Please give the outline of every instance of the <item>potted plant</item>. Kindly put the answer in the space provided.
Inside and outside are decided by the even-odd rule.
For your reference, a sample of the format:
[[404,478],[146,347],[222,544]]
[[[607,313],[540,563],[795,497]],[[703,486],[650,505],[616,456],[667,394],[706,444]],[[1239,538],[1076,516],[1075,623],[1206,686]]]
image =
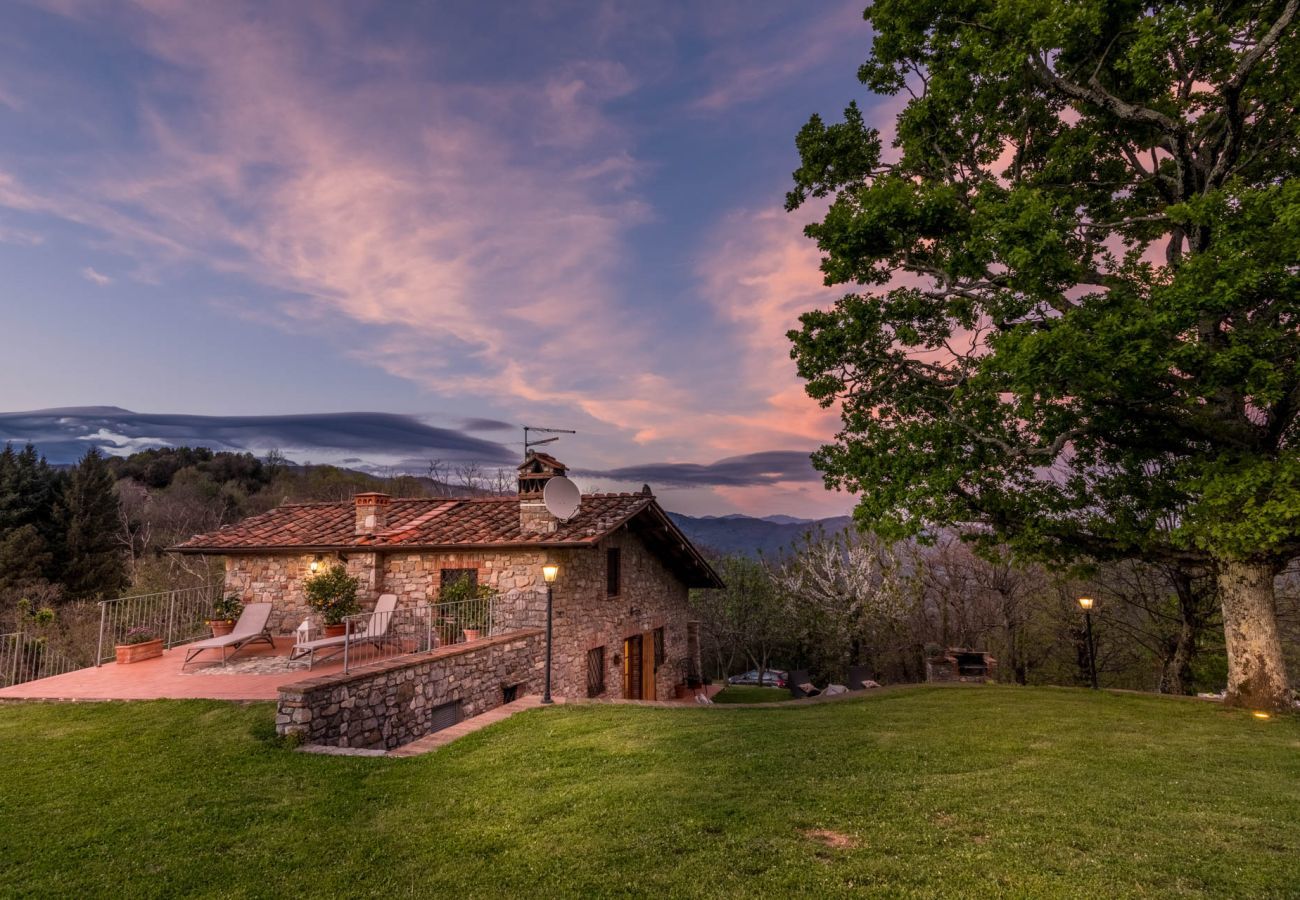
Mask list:
[[461,577],[444,586],[440,592],[440,603],[444,608],[460,625],[466,642],[478,640],[482,636],[483,628],[490,625],[489,618],[491,604],[498,592],[490,586],[477,583],[469,577]]
[[130,628],[119,642],[115,646],[116,661],[120,666],[160,656],[163,650],[163,639],[158,637],[155,629],[147,624]]
[[213,637],[220,637],[230,634],[243,608],[242,598],[235,592],[218,598],[213,602],[210,618],[205,623],[212,628]]
[[335,636],[345,633],[345,618],[360,612],[360,605],[357,598],[359,582],[357,578],[349,575],[343,565],[337,564],[303,581],[303,587],[309,608],[318,613],[322,619],[326,636]]

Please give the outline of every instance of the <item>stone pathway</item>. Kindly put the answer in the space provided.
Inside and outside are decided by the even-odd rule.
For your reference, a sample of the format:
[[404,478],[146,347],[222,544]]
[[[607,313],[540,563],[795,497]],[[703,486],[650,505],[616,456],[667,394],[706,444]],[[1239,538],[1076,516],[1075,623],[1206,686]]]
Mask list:
[[286,657],[249,657],[228,661],[223,667],[220,663],[200,666],[188,670],[185,674],[190,676],[203,675],[259,675],[280,674],[308,670],[310,662],[307,658],[291,661]]

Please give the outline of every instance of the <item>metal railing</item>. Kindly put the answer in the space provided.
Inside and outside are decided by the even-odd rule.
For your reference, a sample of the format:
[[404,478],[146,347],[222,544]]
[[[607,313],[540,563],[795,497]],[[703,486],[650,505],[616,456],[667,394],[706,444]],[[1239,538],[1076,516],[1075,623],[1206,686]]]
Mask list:
[[397,655],[422,652],[440,647],[482,639],[510,629],[497,627],[498,598],[475,598],[456,602],[414,605],[385,612],[362,613],[344,619],[345,632],[342,644],[343,665],[345,673],[356,667]]
[[5,687],[65,673],[83,667],[69,657],[50,646],[46,638],[38,636],[29,636],[21,632],[0,635],[0,685]]
[[100,616],[98,642],[95,659],[96,666],[114,658],[115,646],[132,629],[147,628],[163,640],[167,649],[208,635],[207,621],[211,616],[214,601],[220,597],[224,586],[221,580],[203,586],[109,600],[99,601]]

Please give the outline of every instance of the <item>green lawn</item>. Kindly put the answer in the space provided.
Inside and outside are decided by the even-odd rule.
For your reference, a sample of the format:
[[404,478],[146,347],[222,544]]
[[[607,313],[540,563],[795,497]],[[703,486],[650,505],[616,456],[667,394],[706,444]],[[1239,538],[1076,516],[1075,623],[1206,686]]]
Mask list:
[[402,760],[310,756],[283,749],[270,737],[271,707],[196,701],[0,706],[0,896],[492,895],[823,896],[869,892],[939,896],[1284,895],[1300,891],[1300,720],[1259,720],[1209,704],[1070,689],[968,688],[916,688],[814,706],[756,709],[655,708],[596,705],[529,711],[426,757]]
[[759,703],[782,702],[792,699],[788,689],[762,687],[755,685],[729,685],[713,697],[714,703]]

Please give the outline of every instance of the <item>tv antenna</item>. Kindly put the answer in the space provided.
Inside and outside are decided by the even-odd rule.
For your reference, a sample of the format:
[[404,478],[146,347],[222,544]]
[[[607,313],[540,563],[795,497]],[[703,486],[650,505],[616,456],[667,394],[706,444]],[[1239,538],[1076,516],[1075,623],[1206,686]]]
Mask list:
[[[523,429],[524,433],[524,444],[525,458],[532,447],[548,444],[559,440],[559,434],[577,434],[575,430],[539,427],[524,425]],[[530,439],[530,432],[550,434],[555,436],[539,439]]]

